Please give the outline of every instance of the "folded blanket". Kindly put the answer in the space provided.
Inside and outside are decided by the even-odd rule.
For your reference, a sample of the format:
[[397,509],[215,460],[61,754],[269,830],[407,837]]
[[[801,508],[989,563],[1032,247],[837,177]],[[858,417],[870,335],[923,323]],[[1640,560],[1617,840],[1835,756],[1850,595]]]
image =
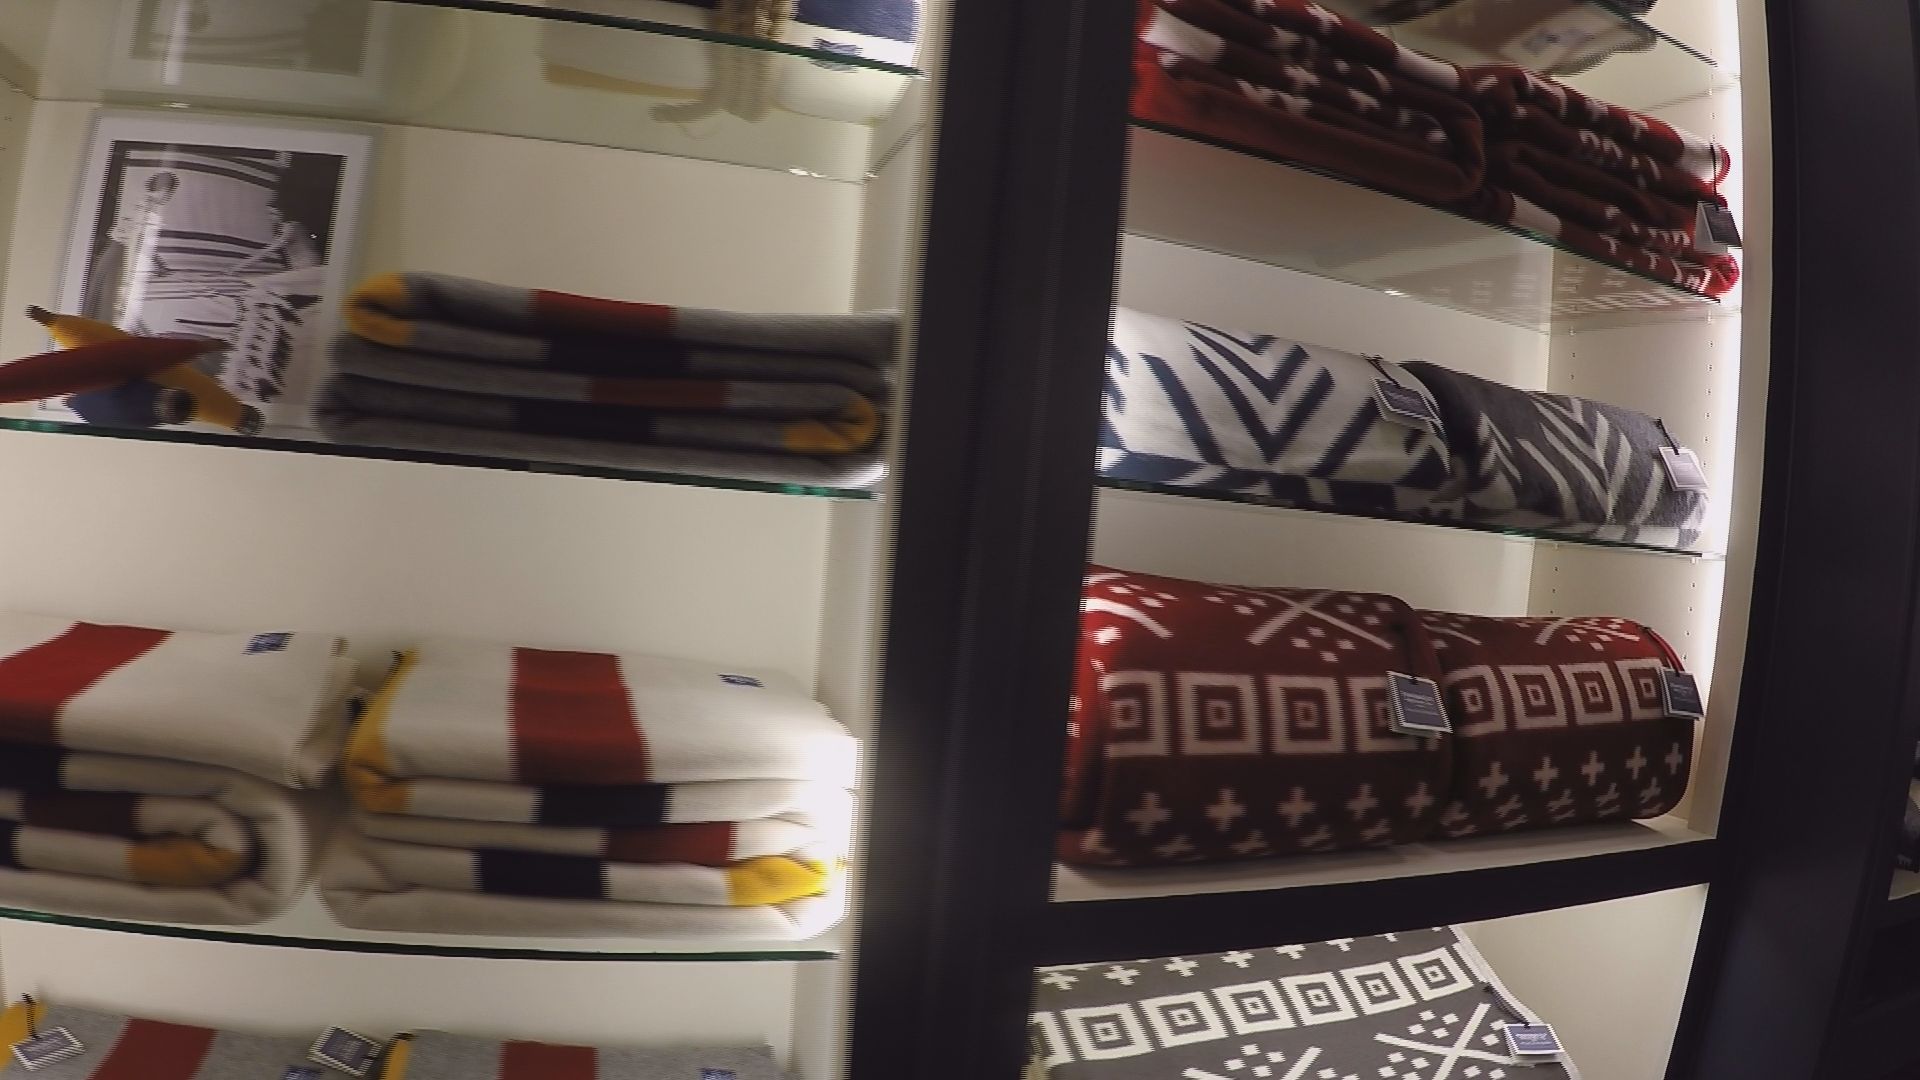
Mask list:
[[[1621,0],[1607,5],[1584,0],[1389,0],[1360,5],[1373,11],[1358,17],[1380,24],[1395,24],[1395,35],[1418,41],[1425,48],[1464,63],[1508,62],[1553,76],[1571,76],[1590,70],[1619,53],[1651,51],[1659,41],[1657,33],[1631,16],[1644,15],[1652,6],[1651,0]],[[1354,7],[1350,0],[1335,7]]]
[[844,854],[849,848],[852,813],[852,796],[824,786],[810,809],[779,811],[770,816],[636,827],[566,827],[384,814],[355,813],[355,826],[364,836],[415,844],[594,857],[613,862],[681,862],[707,866],[723,866],[748,859],[820,848]]
[[321,897],[340,923],[355,928],[402,932],[559,937],[625,936],[678,941],[802,941],[824,932],[845,916],[846,900],[842,875],[833,874],[825,892],[783,903],[747,906],[514,896],[409,885],[388,875],[357,838],[342,834],[323,858],[320,871]]
[[[792,679],[770,673],[733,671],[699,663],[645,656],[556,651],[467,642],[433,641],[405,654],[356,727],[346,755],[349,786],[362,810],[517,821],[536,820],[532,803],[562,804],[554,824],[660,824],[661,786],[746,780],[805,781],[852,789],[856,751],[854,739]],[[498,785],[497,797],[522,801],[522,813],[512,817],[424,811],[414,804],[406,782],[421,778],[460,779]],[[578,813],[564,805],[571,795],[599,798],[610,812]]]
[[1387,673],[1437,679],[1438,665],[1415,612],[1392,597],[1328,590],[1256,589],[1206,584],[1095,567],[1087,578],[1057,854],[1063,861],[1103,866],[1235,859],[1406,842],[1426,836],[1448,783],[1449,741],[1406,737],[1391,731]]
[[1674,488],[1661,461],[1660,450],[1671,444],[1655,419],[1624,408],[1575,397],[1521,390],[1424,362],[1411,362],[1404,367],[1432,393],[1444,422],[1455,467],[1463,483],[1468,518],[1496,524],[1662,547],[1686,547],[1698,542],[1706,511],[1706,494]]
[[1638,153],[1717,185],[1731,169],[1731,155],[1724,147],[1673,126],[1657,118],[1592,98],[1570,87],[1520,67],[1495,64],[1464,71],[1465,92],[1495,127],[1522,106],[1531,106],[1575,128],[1592,131]]
[[311,832],[306,814],[290,792],[227,769],[146,758],[14,746],[0,753],[0,905],[95,917],[223,925],[257,923],[290,907],[311,871]]
[[1896,849],[1896,863],[1900,868],[1912,871],[1920,870],[1920,780],[1910,781],[1907,798],[1903,806],[1900,837]]
[[328,776],[338,758],[354,670],[339,639],[309,634],[280,633],[225,635],[94,624],[30,615],[0,614],[0,743],[140,756],[224,767],[293,787],[315,787]]
[[801,853],[764,856],[722,866],[674,862],[618,862],[594,857],[487,849],[476,850],[366,839],[360,845],[367,858],[397,887],[518,897],[678,905],[748,907],[783,903],[825,893],[837,868],[832,858]]
[[667,1080],[785,1080],[786,1076],[767,1047],[577,1047],[522,1041],[497,1041],[424,1031],[397,1038],[380,1075],[381,1080]]
[[[131,1018],[67,1006],[20,1002],[0,1014],[0,1073],[44,1080],[273,1080],[306,1075],[295,1071],[303,1067],[320,1068],[307,1060],[310,1039],[257,1036],[187,1025]],[[66,1028],[84,1048],[79,1055],[29,1071],[14,1058],[11,1048],[29,1038],[32,1031],[44,1032],[57,1028]]]
[[1302,0],[1142,0],[1141,36],[1136,52],[1134,114],[1139,119],[1287,159],[1431,202],[1453,203],[1473,197],[1484,179],[1484,140],[1478,115],[1460,95],[1463,74],[1454,66],[1402,49],[1376,31]]
[[1225,331],[1119,308],[1107,361],[1099,458],[1099,474],[1112,479],[1258,494],[1294,505],[1424,516],[1454,517],[1460,508],[1445,441],[1438,432],[1389,420],[1376,401],[1376,383],[1384,378],[1426,397],[1420,383],[1397,365],[1325,347],[1299,344],[1270,335]]
[[1661,693],[1661,671],[1682,668],[1671,648],[1648,627],[1619,618],[1495,618],[1424,611],[1420,613],[1444,672],[1441,682],[1454,731],[1452,742],[1454,783],[1439,820],[1442,836],[1459,837],[1529,828],[1659,816],[1677,806],[1689,781],[1695,721],[1668,717]]
[[1510,1023],[1538,1023],[1540,1018],[1511,996],[1463,933],[1444,927],[1271,948],[1039,969],[1031,1021],[1036,1054],[1053,1080],[1516,1080],[1570,1080],[1578,1075],[1563,1060],[1517,1059],[1510,1055],[1500,1029]]
[[1619,240],[1568,220],[1505,189],[1490,186],[1473,214],[1485,221],[1521,229],[1549,238],[1568,250],[1629,270],[1639,275],[1707,297],[1722,297],[1739,281],[1739,261],[1728,255],[1677,257]]

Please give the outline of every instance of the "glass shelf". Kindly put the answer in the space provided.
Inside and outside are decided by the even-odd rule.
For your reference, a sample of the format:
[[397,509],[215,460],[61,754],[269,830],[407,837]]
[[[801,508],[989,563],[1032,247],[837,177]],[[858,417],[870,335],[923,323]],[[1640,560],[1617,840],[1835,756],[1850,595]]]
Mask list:
[[1382,512],[1338,510],[1292,505],[1272,497],[1254,494],[1167,485],[1101,477],[1096,480],[1099,487],[1109,490],[1261,508],[1278,512],[1379,521],[1414,528],[1437,528],[1477,533],[1531,543],[1546,543],[1599,548],[1696,560],[1718,561],[1724,559],[1724,554],[1702,550],[1674,549],[1645,544],[1565,535],[1544,530],[1522,529],[1483,524],[1404,517]]
[[784,962],[830,960],[842,955],[845,940],[837,929],[805,941],[667,942],[633,938],[524,938],[364,931],[339,925],[311,889],[287,913],[254,926],[202,926],[74,916],[0,906],[0,920],[127,933],[169,938],[337,952],[508,959],[631,962]]
[[327,7],[336,22],[304,31],[308,42],[297,57],[238,61],[189,36],[183,47],[162,28],[144,24],[157,8],[141,0],[51,0],[46,14],[0,28],[0,76],[41,101],[306,116],[636,150],[789,172],[801,177],[859,182],[867,176],[875,123],[921,97],[904,93],[920,72],[904,64],[830,49],[717,34],[699,9],[662,0],[573,0],[569,8],[480,0],[444,2],[370,0]]
[[[1577,33],[1631,43],[1583,71],[1554,77],[1590,96],[1642,111],[1734,86],[1737,77],[1704,52],[1655,24],[1667,14],[1658,6],[1645,18],[1610,0],[1583,0],[1551,6],[1558,18],[1576,26]],[[1366,16],[1381,5],[1373,0],[1322,0],[1329,7],[1373,24],[1402,45],[1461,65],[1513,64],[1538,70],[1553,63],[1552,53],[1528,49],[1525,44],[1533,34],[1526,22],[1468,0],[1404,22],[1383,24]],[[1526,5],[1508,4],[1505,11],[1527,11]],[[1669,0],[1679,7],[1685,0]]]
[[850,500],[873,500],[875,491],[865,488],[845,488],[740,475],[708,474],[613,468],[512,458],[431,452],[329,442],[316,433],[292,428],[270,429],[271,435],[247,436],[183,428],[147,430],[0,416],[0,431],[74,435],[206,446],[229,447],[350,458],[405,462],[641,482],[714,489]]
[[1477,222],[1447,210],[1383,192],[1290,160],[1253,151],[1198,134],[1135,119],[1132,130],[1126,229],[1134,235],[1219,253],[1415,299],[1541,332],[1574,328],[1586,320],[1633,323],[1708,317],[1731,309],[1717,300],[1559,247],[1552,239],[1526,230]]

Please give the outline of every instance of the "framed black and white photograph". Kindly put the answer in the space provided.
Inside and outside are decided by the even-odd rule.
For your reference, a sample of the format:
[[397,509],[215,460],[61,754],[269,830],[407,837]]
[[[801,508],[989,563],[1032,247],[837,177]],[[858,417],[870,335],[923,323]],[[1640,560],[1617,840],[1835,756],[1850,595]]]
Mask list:
[[[203,337],[227,342],[227,347],[194,362],[243,405],[255,410],[266,429],[310,427],[311,411],[354,262],[360,208],[373,138],[365,131],[314,126],[270,126],[250,121],[144,112],[104,111],[95,118],[60,289],[61,308],[142,335]],[[46,402],[42,409],[85,420],[63,402]]]
[[392,16],[388,5],[370,0],[121,0],[109,78],[115,88],[148,93],[327,108],[350,108],[377,104],[386,86]]

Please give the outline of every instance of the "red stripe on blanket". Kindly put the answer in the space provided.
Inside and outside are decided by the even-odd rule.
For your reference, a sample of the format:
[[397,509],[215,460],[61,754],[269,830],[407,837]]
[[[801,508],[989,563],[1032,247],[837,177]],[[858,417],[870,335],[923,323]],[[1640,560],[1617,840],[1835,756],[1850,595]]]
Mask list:
[[532,784],[642,784],[650,780],[647,746],[625,686],[618,659],[612,655],[519,648],[515,652],[511,705],[511,730],[518,780]]
[[60,636],[0,660],[0,741],[57,746],[56,724],[60,714],[70,701],[115,671],[155,649],[170,636],[170,632],[143,628],[76,623]]
[[549,291],[535,290],[532,295],[534,316],[544,329],[569,331],[575,333],[644,338],[670,338],[674,336],[676,309],[668,306],[617,301]]
[[597,1075],[597,1053],[594,1048],[550,1045],[530,1042],[506,1042],[502,1046],[498,1080],[594,1080]]
[[609,829],[604,858],[613,862],[638,863],[679,862],[707,866],[723,866],[739,860],[735,852],[735,823],[718,822],[667,826],[645,829]]
[[129,1021],[108,1055],[91,1075],[91,1080],[193,1080],[209,1052],[216,1035],[214,1030],[139,1019]]

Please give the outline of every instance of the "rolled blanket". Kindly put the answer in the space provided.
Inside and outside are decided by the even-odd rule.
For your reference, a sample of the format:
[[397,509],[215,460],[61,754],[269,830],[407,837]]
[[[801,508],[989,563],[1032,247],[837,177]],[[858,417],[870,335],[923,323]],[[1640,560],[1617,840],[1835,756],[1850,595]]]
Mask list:
[[785,1080],[786,1076],[767,1047],[575,1047],[523,1041],[487,1040],[424,1030],[397,1038],[389,1054],[380,1080],[660,1080],[666,1078],[693,1080]]
[[717,867],[761,856],[783,855],[820,847],[840,854],[848,851],[853,807],[850,793],[821,785],[817,794],[806,798],[807,809],[773,810],[772,806],[740,804],[730,811],[710,807],[706,813],[735,812],[739,820],[718,820],[635,827],[570,827],[387,814],[355,813],[355,824],[362,834],[373,838],[457,848],[489,848],[509,851],[597,857],[613,862],[681,862]]
[[84,623],[30,615],[0,614],[0,744],[52,747],[180,761],[227,768],[291,787],[316,787],[330,774],[339,756],[354,671],[340,639],[303,633],[215,634]]
[[1386,416],[1376,398],[1376,384],[1384,379],[1428,399],[1419,381],[1394,364],[1325,347],[1300,344],[1270,335],[1225,331],[1119,308],[1107,360],[1099,459],[1099,474],[1112,479],[1257,494],[1294,505],[1354,511],[1442,517],[1458,516],[1459,504],[1445,440],[1426,426],[1407,426]]
[[721,866],[671,862],[617,862],[594,857],[491,849],[467,849],[366,839],[360,847],[385,878],[400,887],[502,896],[653,904],[746,907],[779,904],[825,893],[837,868],[832,858],[799,853],[764,856]]
[[1449,64],[1405,50],[1372,29],[1302,0],[1143,0],[1140,39],[1136,52],[1135,117],[1333,172],[1344,177],[1432,202],[1456,203],[1474,196],[1484,179],[1485,143],[1478,115],[1460,95],[1463,73]]
[[[115,1080],[137,1077],[147,1080],[245,1080],[307,1076],[300,1069],[320,1069],[307,1059],[310,1039],[267,1037],[122,1016],[54,1004],[20,1002],[0,1014],[0,1073],[43,1080]],[[43,1032],[64,1027],[83,1047],[78,1055],[28,1071],[13,1055],[13,1047],[28,1040],[35,1031]]]
[[1460,837],[1521,829],[1660,816],[1677,806],[1688,784],[1693,753],[1694,720],[1668,717],[1661,692],[1662,670],[1682,670],[1677,656],[1652,629],[1620,618],[1495,618],[1424,611],[1420,613],[1444,671],[1441,681],[1453,727],[1454,783],[1439,822],[1442,836]]
[[1521,390],[1424,362],[1410,362],[1404,368],[1426,386],[1439,406],[1454,463],[1463,485],[1468,518],[1495,524],[1660,547],[1683,548],[1699,542],[1707,504],[1705,493],[1676,489],[1666,472],[1659,452],[1670,443],[1655,419],[1627,409],[1582,398]]
[[1570,1080],[1578,1075],[1561,1059],[1515,1059],[1500,1032],[1509,1023],[1538,1023],[1540,1018],[1509,994],[1463,932],[1445,927],[1233,952],[1043,968],[1036,973],[1031,1021],[1035,1054],[1052,1080],[1215,1080],[1226,1077],[1281,1080]]
[[746,906],[516,896],[408,885],[389,876],[363,847],[364,841],[347,835],[339,836],[321,863],[320,881],[323,900],[342,925],[373,930],[449,934],[566,937],[627,936],[672,941],[801,941],[821,934],[845,916],[846,899],[841,875],[833,874],[824,893],[783,903]]
[[0,752],[0,905],[94,917],[221,925],[253,924],[289,908],[308,877],[312,862],[311,829],[305,813],[291,793],[227,769],[130,756],[11,746]]
[[0,365],[0,402],[26,402],[113,389],[129,382],[146,378],[225,347],[222,342],[193,338],[131,337],[33,356]]
[[1057,854],[1064,862],[1115,865],[1227,860],[1408,842],[1427,835],[1447,789],[1448,742],[1397,735],[1390,727],[1388,673],[1435,679],[1439,668],[1417,616],[1403,602],[1387,596],[1326,590],[1258,589],[1209,584],[1094,567],[1087,578]]

